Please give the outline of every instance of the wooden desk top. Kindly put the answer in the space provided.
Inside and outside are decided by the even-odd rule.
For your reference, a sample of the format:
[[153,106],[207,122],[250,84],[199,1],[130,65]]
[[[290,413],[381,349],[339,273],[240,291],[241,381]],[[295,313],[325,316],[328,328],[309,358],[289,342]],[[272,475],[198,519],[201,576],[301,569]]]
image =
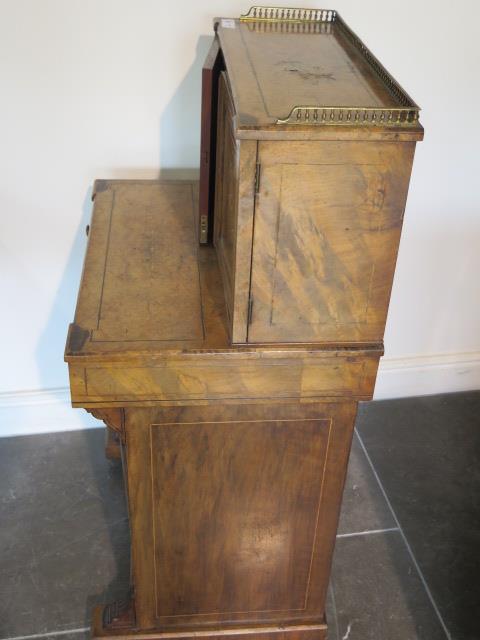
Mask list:
[[227,344],[226,320],[222,286],[214,249],[210,247],[199,247],[195,234],[196,226],[194,218],[198,207],[198,182],[170,181],[103,180],[96,183],[88,246],[74,321],[70,328],[65,357],[68,362],[81,356],[111,358],[117,355],[134,355],[167,351],[226,348]]

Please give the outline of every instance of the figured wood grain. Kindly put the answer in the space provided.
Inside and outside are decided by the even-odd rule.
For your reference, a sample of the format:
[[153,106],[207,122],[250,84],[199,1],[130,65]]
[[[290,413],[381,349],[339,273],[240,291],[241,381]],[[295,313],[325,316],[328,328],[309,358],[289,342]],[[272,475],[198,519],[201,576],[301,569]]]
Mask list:
[[[343,487],[346,459],[351,441],[356,402],[334,404],[276,404],[136,409],[126,409],[127,442],[129,461],[148,455],[149,464],[135,470],[136,519],[131,524],[138,529],[134,538],[142,541],[142,547],[134,557],[135,575],[148,575],[153,586],[155,626],[160,629],[200,629],[220,623],[253,627],[281,620],[286,625],[310,622],[323,623],[329,564],[337,526],[339,498]],[[146,600],[152,608],[151,592]]]
[[[153,501],[155,517],[155,555],[157,570],[157,616],[202,615],[268,613],[269,617],[288,616],[289,612],[303,610],[309,587],[309,574],[330,424],[328,420],[283,420],[152,424],[151,429],[153,464]],[[185,500],[194,487],[199,508],[185,512]],[[170,576],[169,582],[162,578],[165,574]]]
[[273,354],[266,352],[253,356],[248,354],[222,357],[207,356],[199,357],[170,358],[149,366],[137,366],[120,362],[102,366],[71,366],[72,370],[78,371],[78,385],[72,385],[72,401],[76,404],[111,402],[127,403],[153,401],[172,404],[193,401],[207,401],[296,398],[300,399],[335,397],[349,397],[368,400],[373,394],[374,384],[380,353],[374,351],[366,356],[351,352],[291,352]]
[[[160,189],[153,185],[147,189],[125,189],[125,195],[119,185],[113,190],[109,223],[109,239],[97,326],[93,332],[92,340],[99,341],[123,340],[128,341],[155,340],[197,340],[203,338],[203,331],[198,267],[194,245],[195,237],[190,218],[193,207],[193,188],[188,192],[182,185],[166,184]],[[169,250],[175,238],[176,252]],[[123,248],[128,243],[132,250],[126,253]],[[169,283],[175,277],[175,290]],[[132,206],[135,206],[135,216],[131,215]],[[184,223],[185,216],[189,221],[189,225]]]
[[209,350],[228,346],[227,318],[221,280],[215,253],[211,247],[199,247],[194,223],[198,209],[198,183],[185,181],[97,181],[90,232],[74,322],[70,328],[65,353],[65,360],[105,358],[147,356],[170,351],[180,351],[186,347]]
[[[92,220],[90,239],[75,320],[78,325],[88,331],[90,342],[122,342],[133,346],[139,342],[185,340],[202,341],[204,336],[195,228],[192,224],[197,198],[197,183],[152,182],[105,183],[95,197],[95,213]],[[176,247],[176,252],[168,251],[174,242]]]
[[261,166],[261,183],[256,205],[251,284],[253,311],[248,333],[248,342],[372,341],[381,340],[383,336],[402,224],[414,147],[412,143],[308,142],[262,142],[258,151]]

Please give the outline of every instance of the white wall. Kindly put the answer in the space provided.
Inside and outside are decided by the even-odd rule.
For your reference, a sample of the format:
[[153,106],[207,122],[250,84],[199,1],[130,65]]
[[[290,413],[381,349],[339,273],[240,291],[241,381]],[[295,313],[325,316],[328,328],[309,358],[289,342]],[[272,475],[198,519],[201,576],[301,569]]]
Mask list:
[[[47,398],[66,399],[67,373],[62,356],[67,325],[72,319],[85,243],[84,228],[89,216],[91,184],[96,177],[157,177],[160,169],[198,167],[201,66],[212,35],[213,16],[237,16],[249,7],[248,0],[168,3],[157,0],[0,0],[0,301],[1,366],[0,371],[0,407],[31,402],[37,397],[17,391],[48,390]],[[335,7],[421,106],[426,139],[418,145],[386,335],[386,361],[376,389],[379,397],[480,387],[480,214],[477,110],[480,103],[478,25],[480,10],[474,0],[453,4],[436,0],[421,3],[338,0]],[[10,417],[4,421],[3,433],[14,429]],[[68,418],[64,426],[79,424],[80,418]],[[302,0],[301,6],[319,6]]]

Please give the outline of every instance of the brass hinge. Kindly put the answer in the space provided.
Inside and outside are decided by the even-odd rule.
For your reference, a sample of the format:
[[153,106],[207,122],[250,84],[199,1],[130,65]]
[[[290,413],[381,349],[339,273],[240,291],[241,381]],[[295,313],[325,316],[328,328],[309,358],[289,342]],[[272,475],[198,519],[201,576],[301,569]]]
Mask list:
[[252,322],[253,304],[253,297],[250,297],[249,299],[248,306],[247,323],[249,326]]
[[200,236],[199,241],[202,245],[203,244],[207,243],[208,239],[208,219],[207,215],[203,214],[200,217]]
[[255,194],[259,194],[260,184],[260,173],[261,165],[260,163],[256,163],[255,178]]

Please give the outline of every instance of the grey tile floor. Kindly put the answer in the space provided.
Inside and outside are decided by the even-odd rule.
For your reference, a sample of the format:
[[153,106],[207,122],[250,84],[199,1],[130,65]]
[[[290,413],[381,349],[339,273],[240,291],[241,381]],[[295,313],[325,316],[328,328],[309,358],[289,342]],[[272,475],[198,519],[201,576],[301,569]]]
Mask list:
[[[472,640],[480,638],[475,612],[480,602],[479,568],[480,530],[479,524],[480,468],[480,392],[369,403],[361,406],[349,465],[328,600],[329,639],[334,640]],[[78,640],[89,637],[88,630],[92,606],[124,596],[128,581],[128,529],[120,465],[106,461],[103,454],[103,429],[1,439],[0,449],[0,639],[52,638]]]

